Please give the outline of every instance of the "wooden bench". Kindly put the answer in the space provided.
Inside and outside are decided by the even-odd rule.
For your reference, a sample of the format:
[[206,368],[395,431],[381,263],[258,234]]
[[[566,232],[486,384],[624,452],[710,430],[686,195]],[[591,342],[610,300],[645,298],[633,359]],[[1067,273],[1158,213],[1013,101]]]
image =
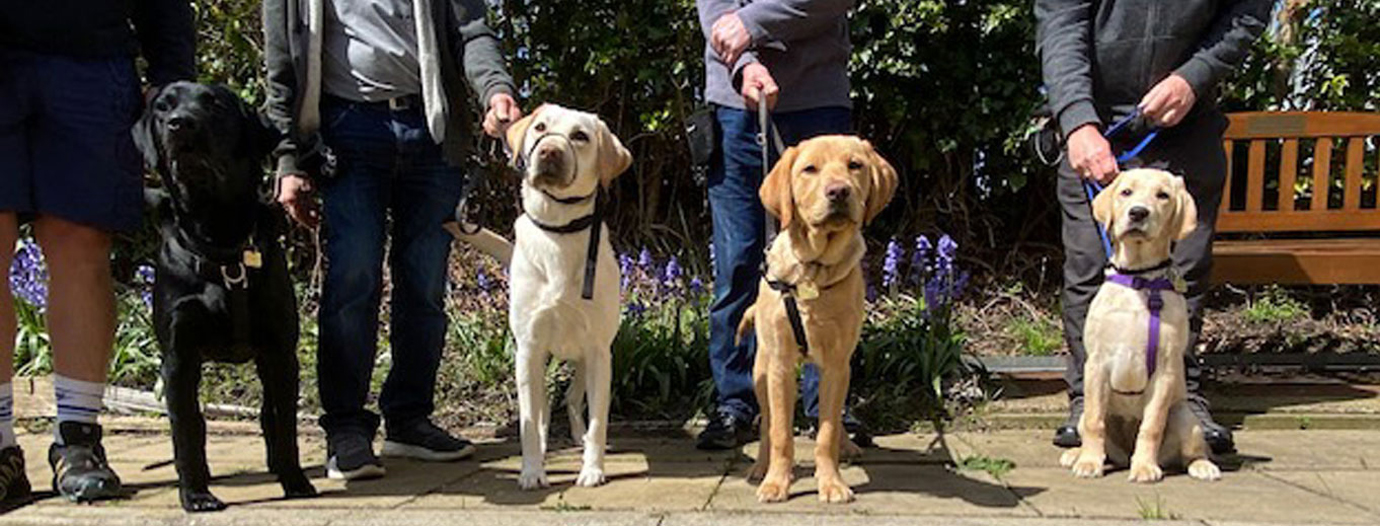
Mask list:
[[1232,114],[1223,142],[1228,155],[1228,178],[1217,223],[1218,238],[1214,250],[1213,282],[1244,284],[1380,284],[1380,208],[1376,207],[1376,171],[1380,163],[1380,152],[1374,151],[1380,128],[1380,114],[1309,112],[1257,112]]

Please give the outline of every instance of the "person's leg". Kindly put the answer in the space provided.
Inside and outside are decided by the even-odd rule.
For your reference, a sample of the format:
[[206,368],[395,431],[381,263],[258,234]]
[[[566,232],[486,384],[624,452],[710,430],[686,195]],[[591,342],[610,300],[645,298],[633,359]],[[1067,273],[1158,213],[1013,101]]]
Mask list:
[[755,339],[750,337],[740,344],[735,341],[737,327],[745,310],[755,300],[764,245],[764,211],[757,193],[762,180],[760,152],[756,142],[757,125],[751,114],[742,110],[719,108],[716,113],[721,130],[719,150],[711,164],[708,183],[708,194],[711,211],[714,260],[714,298],[710,308],[710,331],[709,356],[717,394],[716,415],[711,415],[711,426],[700,436],[699,447],[711,449],[731,448],[746,437],[757,409],[751,374],[755,352]]
[[1190,337],[1185,353],[1185,374],[1189,408],[1202,421],[1205,437],[1216,453],[1223,453],[1235,449],[1230,430],[1214,422],[1210,414],[1210,405],[1202,393],[1202,367],[1196,352],[1203,321],[1203,300],[1211,286],[1212,244],[1219,207],[1223,198],[1227,167],[1226,153],[1222,147],[1222,122],[1210,115],[1183,125],[1190,126],[1167,136],[1146,153],[1147,166],[1164,169],[1183,176],[1187,187],[1194,200],[1198,212],[1196,228],[1189,236],[1175,243],[1173,257],[1175,270],[1187,281],[1188,289],[1186,296],[1190,317]]
[[320,327],[317,367],[319,392],[324,415],[319,420],[328,437],[334,476],[345,478],[382,475],[382,469],[369,446],[378,425],[378,416],[365,408],[375,360],[384,246],[384,229],[392,160],[392,138],[373,113],[337,104],[323,104],[323,122],[331,123],[323,132],[323,139],[334,149],[341,166],[335,178],[318,184],[322,191],[327,267],[318,314]]
[[0,70],[10,74],[0,75],[0,274],[0,345],[0,502],[11,502],[27,498],[32,490],[25,470],[24,455],[16,441],[13,422],[13,396],[11,384],[17,327],[14,298],[9,278],[18,236],[18,212],[31,212],[33,204],[31,198],[32,169],[30,158],[27,94],[27,85],[33,76],[19,70],[22,66],[10,52],[0,48]]
[[440,227],[453,214],[463,189],[464,175],[459,169],[446,165],[440,148],[427,134],[422,115],[409,112],[397,115],[394,123],[401,159],[395,178],[390,207],[392,211],[392,243],[389,260],[392,280],[391,315],[391,343],[392,365],[382,389],[380,404],[387,430],[383,454],[393,456],[405,456],[429,460],[457,460],[474,452],[470,443],[455,438],[432,424],[429,419],[434,409],[436,377],[444,346],[447,323],[444,301],[452,237]]
[[1080,444],[1077,428],[1083,405],[1083,365],[1086,354],[1083,342],[1083,328],[1089,305],[1103,279],[1103,272],[1108,260],[1099,230],[1091,215],[1090,203],[1082,178],[1065,161],[1059,166],[1056,190],[1061,209],[1062,235],[1065,258],[1063,273],[1062,309],[1065,342],[1069,350],[1065,375],[1070,403],[1070,416],[1056,431],[1054,443],[1062,447],[1074,447]]
[[[790,147],[813,137],[832,134],[847,134],[852,132],[852,115],[850,109],[842,107],[828,107],[778,114],[773,117],[773,121],[779,130],[783,141]],[[806,415],[810,420],[818,418],[818,398],[819,372],[816,365],[810,361],[803,368],[803,376],[801,384],[801,399]],[[845,416],[844,425],[852,432],[856,432],[859,423],[849,414]],[[772,155],[773,162],[778,155]]]
[[54,385],[57,403],[55,441],[49,452],[57,492],[78,502],[120,496],[120,480],[108,466],[101,443],[102,429],[97,425],[114,341],[115,311],[113,284],[109,262],[112,232],[131,230],[139,226],[142,201],[141,162],[129,131],[137,118],[142,104],[134,62],[128,58],[87,60],[34,54],[28,58],[41,74],[35,75],[40,93],[31,100],[37,109],[32,122],[31,162],[33,167],[34,231],[47,260],[50,276],[47,320],[55,361]]

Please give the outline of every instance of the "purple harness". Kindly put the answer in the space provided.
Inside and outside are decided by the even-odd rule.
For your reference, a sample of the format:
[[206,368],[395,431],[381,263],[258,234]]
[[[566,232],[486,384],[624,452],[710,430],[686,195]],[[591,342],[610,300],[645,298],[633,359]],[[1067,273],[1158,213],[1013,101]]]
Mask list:
[[1108,281],[1137,291],[1148,290],[1147,305],[1150,311],[1149,330],[1149,335],[1146,353],[1148,376],[1153,376],[1156,370],[1161,320],[1161,315],[1164,304],[1162,296],[1162,291],[1177,291],[1173,281],[1166,277],[1151,279],[1121,273],[1121,269],[1115,269],[1114,273],[1106,277]]

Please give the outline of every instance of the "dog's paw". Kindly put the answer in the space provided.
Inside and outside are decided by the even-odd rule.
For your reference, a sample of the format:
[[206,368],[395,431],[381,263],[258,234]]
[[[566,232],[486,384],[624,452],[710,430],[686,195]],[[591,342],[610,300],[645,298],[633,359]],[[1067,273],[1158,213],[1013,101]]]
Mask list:
[[521,489],[526,490],[532,490],[549,487],[550,483],[544,469],[532,470],[530,471],[525,469],[519,474],[518,483]]
[[226,504],[213,495],[208,491],[185,491],[180,493],[180,498],[183,509],[188,512],[195,513],[220,511],[226,509]]
[[750,468],[745,478],[750,482],[757,482],[763,480],[768,471],[769,465],[765,460],[760,460],[755,462]]
[[789,497],[790,481],[790,476],[777,476],[773,477],[767,477],[762,480],[757,489],[757,498],[760,503],[784,502]]
[[863,449],[850,439],[845,438],[840,445],[840,460],[847,461],[855,461],[859,459],[863,456]]
[[601,467],[597,467],[585,466],[581,471],[576,481],[576,486],[587,487],[594,487],[602,485],[606,483],[606,477],[604,471]]
[[1190,477],[1197,480],[1208,481],[1215,481],[1221,479],[1221,472],[1218,466],[1210,460],[1206,459],[1198,459],[1189,464],[1187,470]]
[[1061,467],[1068,468],[1072,468],[1081,454],[1081,448],[1076,447],[1065,450],[1062,454],[1059,461]]
[[1128,481],[1136,483],[1151,483],[1160,481],[1163,477],[1163,472],[1160,466],[1153,462],[1133,462],[1129,470]]
[[1105,455],[1096,455],[1084,451],[1078,457],[1072,467],[1072,471],[1075,476],[1081,478],[1098,478],[1104,476],[1105,464]]
[[284,490],[285,497],[289,499],[308,498],[314,497],[318,495],[317,491],[304,474],[299,470],[295,475],[280,477],[280,483]]
[[854,492],[846,483],[836,478],[831,477],[829,478],[821,478],[818,487],[818,493],[819,501],[823,503],[847,503],[854,500]]

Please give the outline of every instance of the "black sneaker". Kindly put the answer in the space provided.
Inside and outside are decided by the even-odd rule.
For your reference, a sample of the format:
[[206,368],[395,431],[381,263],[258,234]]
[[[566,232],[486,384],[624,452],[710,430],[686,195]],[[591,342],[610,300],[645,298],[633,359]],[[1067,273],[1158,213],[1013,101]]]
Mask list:
[[1069,416],[1063,424],[1057,428],[1053,440],[1053,444],[1062,448],[1071,448],[1081,446],[1081,438],[1079,434],[1078,427],[1083,411],[1084,402],[1082,397],[1078,397],[1070,400],[1069,407]]
[[1228,428],[1213,421],[1207,401],[1199,396],[1190,393],[1186,402],[1190,410],[1199,420],[1203,428],[1205,440],[1214,454],[1223,455],[1235,452],[1236,450],[1232,433]]
[[0,449],[0,503],[15,503],[27,501],[31,495],[31,486],[26,474],[24,457],[21,448],[16,445]]
[[101,444],[102,428],[95,424],[68,421],[59,423],[59,433],[64,444],[53,443],[49,451],[49,462],[54,472],[53,483],[54,491],[74,502],[86,502],[121,497],[122,493],[121,481],[108,464],[105,452]]
[[710,419],[707,426],[698,437],[697,448],[703,450],[723,450],[734,449],[752,440],[752,421],[727,412],[716,412],[714,416]]
[[383,455],[387,457],[401,457],[436,462],[455,461],[471,456],[475,450],[474,446],[467,440],[455,437],[426,419],[420,419],[413,423],[389,429],[382,450]]
[[384,476],[386,472],[381,462],[373,453],[371,441],[366,435],[357,433],[343,433],[328,438],[328,451],[327,474],[328,478],[338,480],[358,480],[378,478]]

